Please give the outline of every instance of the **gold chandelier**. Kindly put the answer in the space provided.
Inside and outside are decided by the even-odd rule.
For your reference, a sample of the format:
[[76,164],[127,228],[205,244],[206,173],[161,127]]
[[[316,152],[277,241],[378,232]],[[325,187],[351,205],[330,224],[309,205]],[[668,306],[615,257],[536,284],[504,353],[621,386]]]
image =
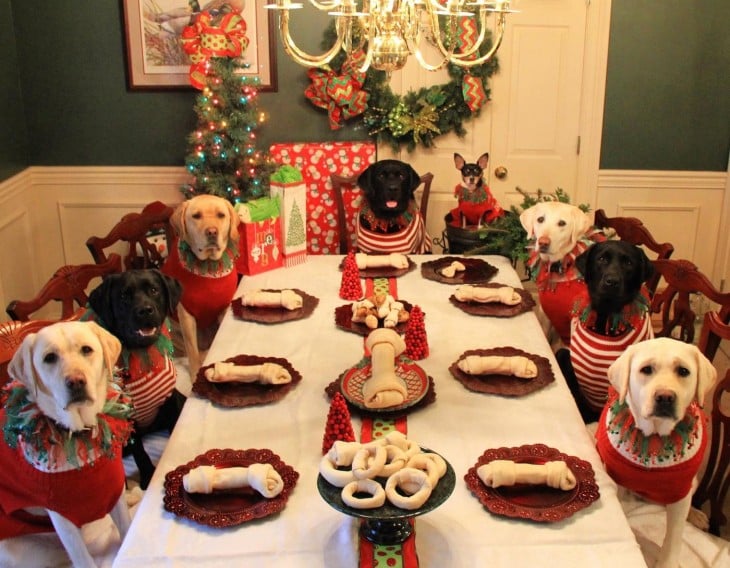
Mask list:
[[[326,65],[342,50],[350,57],[355,53],[365,53],[359,69],[363,73],[370,67],[390,73],[403,67],[409,55],[413,55],[426,70],[435,71],[450,63],[464,67],[472,67],[487,62],[498,50],[504,34],[506,14],[511,12],[508,0],[359,0],[334,0],[322,2],[309,0],[312,5],[334,17],[337,37],[333,45],[321,55],[311,55],[297,47],[290,33],[290,10],[303,8],[303,4],[284,0],[265,6],[278,11],[280,36],[286,53],[298,64],[309,67],[320,67]],[[473,19],[476,37],[470,45],[460,47],[457,38],[460,22],[464,18]],[[491,12],[496,14],[496,37],[490,49],[481,55],[480,49],[488,36],[488,16]],[[435,47],[440,61],[428,63],[421,49],[424,41]]]

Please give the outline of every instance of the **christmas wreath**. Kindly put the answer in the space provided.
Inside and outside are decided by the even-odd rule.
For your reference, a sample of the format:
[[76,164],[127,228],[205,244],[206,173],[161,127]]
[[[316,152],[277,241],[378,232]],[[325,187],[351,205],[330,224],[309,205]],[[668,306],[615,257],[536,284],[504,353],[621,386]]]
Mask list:
[[[331,129],[339,129],[347,119],[359,119],[368,130],[369,135],[377,138],[378,143],[388,144],[396,151],[404,145],[410,153],[416,146],[433,147],[436,137],[453,131],[460,137],[467,133],[463,123],[479,114],[482,107],[489,99],[488,78],[498,70],[497,58],[493,57],[485,63],[469,68],[448,64],[449,82],[412,91],[401,97],[390,90],[386,73],[370,68],[365,74],[358,70],[363,53],[355,53],[348,59],[341,52],[328,66],[309,70],[308,75],[311,81],[304,94],[316,106],[327,110]],[[473,42],[477,31],[473,18],[462,18],[455,41],[461,46],[468,46]],[[326,29],[322,44],[325,49],[336,40],[334,22]],[[491,40],[488,36],[480,48],[480,55],[485,53],[491,48]]]

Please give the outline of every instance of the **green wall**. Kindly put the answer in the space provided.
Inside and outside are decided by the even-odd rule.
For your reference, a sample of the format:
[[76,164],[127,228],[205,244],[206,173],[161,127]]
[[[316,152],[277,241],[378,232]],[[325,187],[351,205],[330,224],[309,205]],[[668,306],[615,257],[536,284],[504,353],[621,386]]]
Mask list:
[[[122,1],[81,0],[49,2],[41,0],[0,0],[0,179],[4,179],[30,165],[183,165],[187,138],[195,123],[193,108],[195,93],[192,89],[168,91],[131,91],[126,87]],[[726,30],[730,15],[729,0],[613,0],[601,169],[664,169],[726,171],[729,147],[730,37]],[[277,37],[278,93],[261,93],[261,107],[271,115],[259,132],[261,147],[277,142],[365,139],[365,130],[348,127],[331,132],[323,112],[309,105],[302,93],[308,82],[304,69],[292,62],[283,52]],[[321,39],[322,20],[299,12],[293,32],[305,49],[318,50]]]
[[13,20],[12,9],[10,0],[0,0],[0,180],[5,179],[19,172],[29,165],[27,142],[27,134],[20,85],[18,60],[16,50],[16,42],[13,26]]
[[606,169],[726,171],[730,144],[730,0],[613,0],[607,78],[602,149],[600,167]]

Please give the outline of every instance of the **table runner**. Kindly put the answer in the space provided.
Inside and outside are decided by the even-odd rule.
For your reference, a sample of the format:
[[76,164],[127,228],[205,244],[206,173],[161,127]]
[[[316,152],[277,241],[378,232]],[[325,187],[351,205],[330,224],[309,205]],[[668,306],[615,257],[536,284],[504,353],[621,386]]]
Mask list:
[[[412,531],[408,538],[402,543],[391,545],[374,544],[360,535],[359,540],[359,568],[415,568],[419,566],[415,545],[415,519],[410,519]],[[395,430],[407,435],[407,417],[405,414],[396,418],[374,418],[370,416],[362,416],[360,441],[364,443],[383,436]],[[370,296],[376,293],[387,293],[397,299],[397,282],[395,278],[366,278],[365,296]]]

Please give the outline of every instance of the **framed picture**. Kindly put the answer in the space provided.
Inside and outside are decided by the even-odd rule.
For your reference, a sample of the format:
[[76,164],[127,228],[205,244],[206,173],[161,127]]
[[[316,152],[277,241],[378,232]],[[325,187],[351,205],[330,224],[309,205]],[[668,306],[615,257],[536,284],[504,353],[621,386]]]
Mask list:
[[[180,38],[183,28],[189,24],[193,14],[190,0],[123,0],[129,88],[134,89],[167,89],[191,87],[188,78],[190,63],[188,55],[184,52]],[[246,35],[250,41],[243,55],[243,59],[249,65],[241,71],[244,75],[258,76],[260,80],[259,91],[277,91],[275,35],[275,12],[264,8],[266,0],[231,0],[230,4],[236,9],[243,7],[240,11],[246,25]]]

